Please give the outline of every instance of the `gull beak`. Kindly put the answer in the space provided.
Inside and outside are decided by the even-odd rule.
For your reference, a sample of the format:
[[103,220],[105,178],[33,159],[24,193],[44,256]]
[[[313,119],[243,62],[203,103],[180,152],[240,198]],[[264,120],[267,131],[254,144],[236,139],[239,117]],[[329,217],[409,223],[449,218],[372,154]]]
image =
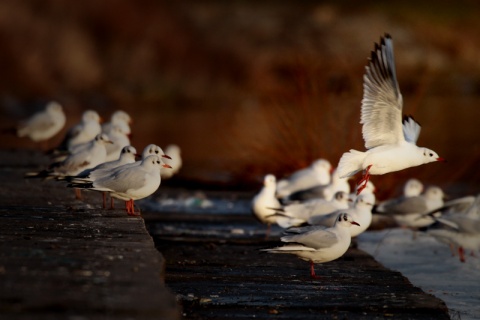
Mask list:
[[112,144],[114,144],[114,142],[110,140],[105,140],[105,143]]
[[440,157],[436,159],[436,161],[443,162],[448,162],[443,158]]
[[135,160],[140,160],[141,159],[141,155],[137,154],[134,154]]
[[167,168],[171,168],[169,169],[173,168],[171,166],[167,164],[163,164],[162,167]]
[[165,155],[162,155],[161,157],[169,159],[171,159],[171,157],[167,155],[163,154]]
[[351,224],[354,225],[360,226],[360,224],[356,223],[358,222],[352,221]]

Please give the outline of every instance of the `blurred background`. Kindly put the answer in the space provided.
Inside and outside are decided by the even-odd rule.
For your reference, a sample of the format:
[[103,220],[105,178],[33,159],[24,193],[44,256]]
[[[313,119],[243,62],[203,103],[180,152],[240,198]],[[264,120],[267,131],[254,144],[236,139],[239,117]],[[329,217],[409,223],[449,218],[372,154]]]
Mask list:
[[[0,126],[5,128],[27,117],[53,99],[59,101],[67,111],[67,127],[49,143],[52,147],[59,143],[68,127],[79,121],[82,110],[95,109],[107,120],[113,111],[123,109],[134,117],[132,143],[139,151],[150,142],[164,147],[173,142],[181,146],[184,165],[176,181],[222,188],[259,188],[264,175],[271,172],[281,178],[323,156],[336,165],[342,153],[352,148],[364,150],[359,121],[364,68],[373,46],[386,32],[393,36],[398,79],[404,98],[404,112],[413,116],[423,126],[418,145],[429,147],[449,162],[436,163],[371,178],[379,188],[381,198],[398,192],[408,178],[417,177],[427,184],[437,184],[453,196],[478,192],[480,181],[480,3],[476,1],[364,1],[360,3],[352,1],[215,1],[93,0],[73,1],[51,0],[0,0]],[[2,134],[0,148],[41,148],[28,140]]]

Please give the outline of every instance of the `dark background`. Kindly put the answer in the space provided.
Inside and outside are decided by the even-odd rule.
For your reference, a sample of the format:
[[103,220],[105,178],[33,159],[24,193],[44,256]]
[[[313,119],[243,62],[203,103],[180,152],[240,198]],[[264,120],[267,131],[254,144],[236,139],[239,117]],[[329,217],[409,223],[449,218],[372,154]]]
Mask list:
[[[134,117],[132,144],[139,150],[151,142],[164,147],[171,142],[181,146],[185,164],[178,179],[184,182],[193,181],[231,188],[258,188],[264,175],[271,172],[280,177],[307,165],[318,157],[328,158],[335,166],[341,154],[351,148],[364,150],[359,121],[364,67],[374,43],[387,31],[393,37],[399,82],[404,98],[404,113],[413,114],[423,127],[418,144],[432,149],[449,162],[432,164],[371,178],[379,189],[379,198],[397,193],[407,178],[417,176],[426,184],[438,184],[453,196],[478,192],[480,153],[480,4],[476,1],[345,1],[139,1],[95,0],[69,1],[1,0],[0,5],[0,108],[2,128],[10,126],[40,109],[51,99],[59,101],[67,111],[67,127],[77,122],[83,110],[96,109],[106,120],[114,110],[123,109]],[[40,148],[29,140],[3,135],[0,144],[2,148]],[[63,137],[60,133],[49,145],[54,146]]]

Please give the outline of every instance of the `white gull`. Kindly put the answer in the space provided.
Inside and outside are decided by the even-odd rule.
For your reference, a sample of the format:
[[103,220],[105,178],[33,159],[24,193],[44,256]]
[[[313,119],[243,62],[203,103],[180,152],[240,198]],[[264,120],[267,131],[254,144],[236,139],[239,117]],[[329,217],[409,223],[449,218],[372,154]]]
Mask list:
[[297,255],[299,258],[310,262],[310,276],[313,278],[318,278],[315,273],[314,266],[315,263],[325,263],[337,259],[346,253],[351,243],[351,238],[349,230],[352,225],[360,225],[352,219],[352,217],[345,213],[342,213],[337,216],[334,226],[330,228],[325,228],[321,226],[298,228],[293,228],[286,230],[294,234],[281,237],[282,242],[286,242],[291,243],[284,246],[261,250],[272,253],[285,253]]
[[375,48],[371,55],[364,77],[364,91],[361,110],[361,120],[363,137],[367,151],[363,152],[352,149],[342,155],[338,167],[340,177],[349,177],[364,169],[364,175],[359,182],[360,186],[357,193],[360,193],[371,175],[380,175],[436,161],[445,161],[439,157],[436,152],[426,148],[418,147],[416,143],[420,132],[420,125],[410,117],[406,118],[402,127],[402,116],[403,100],[396,77],[392,38],[387,34],[381,40],[380,45],[375,44]]

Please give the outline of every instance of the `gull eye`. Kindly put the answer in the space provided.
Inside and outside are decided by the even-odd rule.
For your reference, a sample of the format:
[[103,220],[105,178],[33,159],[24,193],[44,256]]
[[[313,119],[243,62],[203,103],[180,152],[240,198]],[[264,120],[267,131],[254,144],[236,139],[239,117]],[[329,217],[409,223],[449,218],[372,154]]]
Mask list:
[[433,153],[428,154],[430,155],[431,158],[433,155]]
[[155,150],[155,153],[158,154],[160,152],[157,150]]

